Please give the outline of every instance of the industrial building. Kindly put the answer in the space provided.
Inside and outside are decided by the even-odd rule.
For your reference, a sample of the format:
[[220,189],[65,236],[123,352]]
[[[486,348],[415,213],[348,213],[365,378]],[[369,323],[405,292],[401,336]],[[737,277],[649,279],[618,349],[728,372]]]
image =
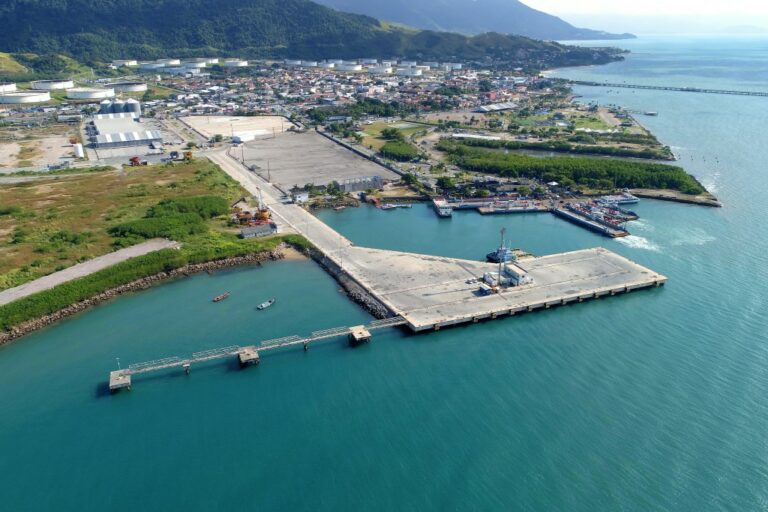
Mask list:
[[517,108],[517,104],[513,102],[505,102],[501,103],[498,103],[480,106],[475,109],[474,112],[483,113],[487,113],[498,112],[516,109]]
[[336,181],[333,182],[334,186],[344,193],[359,192],[366,191],[372,189],[378,189],[382,188],[383,184],[382,178],[379,176],[365,176],[361,177],[350,178],[340,182]]
[[163,138],[159,131],[142,129],[138,114],[130,112],[99,114],[95,115],[92,122],[87,128],[92,147],[99,148],[112,148],[149,145],[153,143],[162,142]]

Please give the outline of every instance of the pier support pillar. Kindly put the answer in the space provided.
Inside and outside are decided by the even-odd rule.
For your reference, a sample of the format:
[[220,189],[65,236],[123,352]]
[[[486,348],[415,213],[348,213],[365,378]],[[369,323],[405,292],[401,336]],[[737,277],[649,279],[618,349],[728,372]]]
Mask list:
[[182,365],[186,375],[189,375],[191,371],[191,365],[188,363],[186,363]]
[[371,335],[369,331],[363,326],[355,326],[350,329],[349,338],[350,344],[354,346],[370,341]]
[[254,346],[242,348],[238,353],[238,358],[240,366],[244,367],[252,365],[256,365],[260,363],[260,356],[257,350]]
[[309,345],[309,343],[305,341],[303,344],[303,347],[304,351],[308,351]]

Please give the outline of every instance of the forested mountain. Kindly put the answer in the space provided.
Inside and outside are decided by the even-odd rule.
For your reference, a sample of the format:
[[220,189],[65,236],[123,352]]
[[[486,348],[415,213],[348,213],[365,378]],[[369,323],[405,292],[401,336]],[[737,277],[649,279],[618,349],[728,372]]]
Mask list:
[[619,39],[634,38],[633,34],[611,34],[606,32],[575,27],[559,18],[531,8],[517,0],[322,0],[315,1],[341,11],[368,15],[379,19],[401,23],[422,29],[457,32],[467,34],[476,34],[486,32],[495,32],[520,35],[538,39],[553,40]]
[[618,58],[614,50],[577,48],[512,36],[490,34],[468,37],[457,34],[407,30],[383,25],[372,17],[342,13],[305,0],[5,0],[0,5],[0,51],[65,54],[86,62],[105,61],[115,58],[135,58],[144,59],[171,56],[229,55],[246,57],[349,58],[366,56],[447,59],[500,59],[534,67],[603,63]]

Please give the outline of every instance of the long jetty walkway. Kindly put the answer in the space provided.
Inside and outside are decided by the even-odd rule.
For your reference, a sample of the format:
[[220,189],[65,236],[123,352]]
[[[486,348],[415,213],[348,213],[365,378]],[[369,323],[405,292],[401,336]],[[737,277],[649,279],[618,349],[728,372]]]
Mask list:
[[747,96],[768,97],[768,92],[754,91],[728,90],[690,87],[658,86],[623,83],[614,83],[591,81],[570,80],[569,83],[573,85],[596,87],[623,88],[633,89],[654,90],[713,94]]
[[312,343],[337,337],[348,336],[351,343],[356,344],[368,341],[371,337],[371,332],[376,330],[404,325],[407,321],[401,317],[393,317],[374,321],[367,325],[326,329],[313,332],[310,336],[302,337],[294,335],[262,341],[255,345],[241,347],[236,345],[197,352],[188,357],[180,357],[176,356],[144,362],[132,364],[126,369],[120,369],[110,372],[109,381],[110,392],[122,389],[130,389],[132,385],[132,376],[176,368],[182,368],[186,373],[190,373],[192,365],[226,358],[237,357],[241,367],[260,363],[261,354],[266,352],[289,347],[300,346],[307,350]]

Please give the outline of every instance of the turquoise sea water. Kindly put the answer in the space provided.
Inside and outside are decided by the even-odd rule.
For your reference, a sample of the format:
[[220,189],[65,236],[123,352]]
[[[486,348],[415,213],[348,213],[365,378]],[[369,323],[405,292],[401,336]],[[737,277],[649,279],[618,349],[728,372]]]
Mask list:
[[[669,276],[666,288],[413,337],[394,330],[377,333],[372,343],[352,350],[341,341],[266,356],[259,367],[241,371],[227,362],[194,368],[190,377],[177,372],[135,379],[133,392],[108,396],[103,383],[119,356],[122,364],[365,321],[370,317],[338,292],[336,283],[309,261],[289,261],[189,278],[116,300],[0,349],[0,510],[189,510],[515,510],[538,511],[765,510],[768,505],[768,330],[764,312],[768,302],[767,147],[764,143],[768,99],[586,88],[577,92],[592,100],[659,112],[659,117],[642,119],[726,205],[722,210],[644,200],[636,209],[643,219],[630,225],[633,238],[609,241],[547,215],[484,217],[469,212],[441,221],[425,206],[387,212],[366,208],[322,212],[319,216],[358,244],[479,259],[495,245],[500,227],[507,227],[515,245],[539,254],[603,245]],[[560,76],[768,90],[768,40],[669,40],[628,41],[634,52],[626,61],[602,67],[559,71]],[[259,313],[253,306],[274,295],[277,306]],[[210,297],[230,289],[232,298],[211,305]]]

